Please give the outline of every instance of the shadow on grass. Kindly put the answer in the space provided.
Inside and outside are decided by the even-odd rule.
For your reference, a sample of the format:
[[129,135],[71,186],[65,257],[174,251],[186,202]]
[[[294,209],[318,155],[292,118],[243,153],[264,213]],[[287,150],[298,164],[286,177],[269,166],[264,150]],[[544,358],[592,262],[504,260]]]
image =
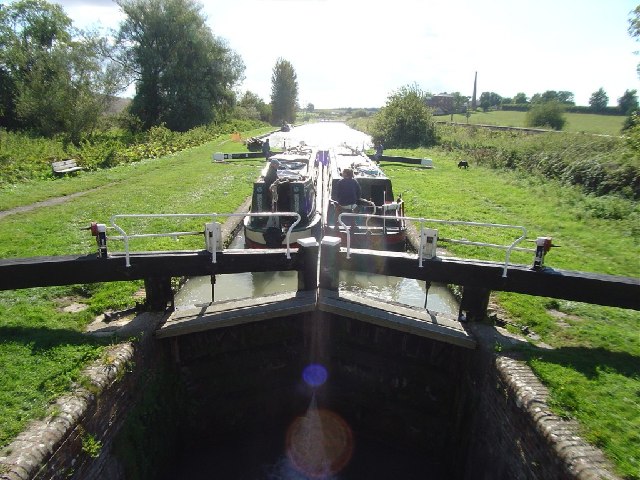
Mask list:
[[56,347],[65,345],[70,346],[103,346],[111,343],[111,338],[97,337],[73,330],[67,329],[36,328],[14,327],[0,327],[0,344],[8,342],[19,343],[26,345],[30,345],[34,353],[42,352]]
[[640,379],[640,357],[624,352],[611,351],[601,348],[573,347],[563,347],[551,350],[531,347],[519,352],[519,356],[528,361],[533,358],[572,369],[591,379],[597,377],[601,371],[612,371],[627,377]]

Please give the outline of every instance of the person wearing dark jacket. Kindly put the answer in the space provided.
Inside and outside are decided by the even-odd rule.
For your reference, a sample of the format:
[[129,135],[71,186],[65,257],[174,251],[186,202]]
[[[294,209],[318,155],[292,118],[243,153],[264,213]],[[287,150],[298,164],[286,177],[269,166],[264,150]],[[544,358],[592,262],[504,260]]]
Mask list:
[[338,182],[336,186],[336,200],[343,210],[349,210],[353,211],[356,208],[361,195],[361,191],[360,186],[354,177],[353,170],[349,168],[342,169],[342,177]]
[[269,139],[267,139],[263,142],[262,147],[262,151],[265,156],[266,161],[267,160],[270,158],[271,154]]

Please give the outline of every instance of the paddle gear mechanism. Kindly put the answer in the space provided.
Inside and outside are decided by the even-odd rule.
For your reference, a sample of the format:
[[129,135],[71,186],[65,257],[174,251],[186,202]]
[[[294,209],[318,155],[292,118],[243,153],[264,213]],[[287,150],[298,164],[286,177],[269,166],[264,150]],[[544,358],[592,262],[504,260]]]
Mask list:
[[544,260],[545,254],[555,245],[552,245],[552,237],[538,237],[536,240],[536,247],[533,267],[533,270],[539,270],[543,268],[544,264]]
[[107,249],[106,224],[100,224],[93,221],[90,225],[90,230],[92,235],[96,237],[97,247],[97,256],[100,258],[107,258]]

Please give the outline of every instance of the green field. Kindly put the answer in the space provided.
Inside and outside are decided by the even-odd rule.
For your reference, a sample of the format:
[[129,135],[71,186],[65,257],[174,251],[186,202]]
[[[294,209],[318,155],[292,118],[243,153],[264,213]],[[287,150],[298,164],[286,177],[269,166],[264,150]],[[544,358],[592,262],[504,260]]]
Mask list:
[[[567,132],[604,134],[605,135],[620,135],[621,129],[626,117],[580,113],[564,113],[567,121],[563,130]],[[526,112],[512,111],[500,111],[494,111],[484,112],[478,111],[471,114],[468,120],[465,114],[459,114],[435,117],[436,121],[450,121],[453,117],[453,122],[462,123],[493,125],[499,126],[526,127]]]
[[[582,194],[579,189],[517,172],[498,171],[473,165],[469,170],[458,170],[459,153],[436,149],[386,150],[385,154],[432,158],[436,167],[430,170],[410,165],[383,162],[382,167],[393,180],[396,194],[403,193],[409,215],[418,217],[484,221],[525,225],[531,238],[549,235],[563,248],[553,249],[545,262],[551,267],[638,277],[640,273],[640,229],[637,224],[638,204],[629,200],[615,199],[624,215],[611,219],[595,215],[594,202],[606,202]],[[106,222],[113,213],[177,213],[232,212],[245,200],[263,163],[261,159],[211,163],[213,151],[241,151],[244,146],[224,136],[205,145],[165,157],[61,179],[34,181],[22,187],[0,191],[0,205],[24,205],[61,194],[86,191],[85,195],[62,204],[0,218],[0,258],[94,252],[95,240],[83,229],[92,221]],[[493,296],[513,325],[526,326],[540,338],[520,353],[550,389],[554,408],[559,414],[579,420],[585,438],[602,448],[624,478],[640,478],[640,422],[638,393],[640,389],[640,312],[511,294]],[[84,327],[100,312],[133,306],[133,293],[141,287],[139,281],[0,292],[0,445],[6,445],[32,418],[44,415],[51,401],[78,379],[79,371],[87,362],[100,357],[104,344],[83,334]],[[495,252],[470,251],[461,246],[450,249],[455,255],[499,259]],[[135,243],[133,249],[174,249],[174,240]],[[88,310],[74,313],[62,309],[70,302],[85,304]],[[203,248],[197,240],[180,240],[180,248]],[[530,255],[520,253],[514,260],[530,265]],[[201,228],[199,220],[183,224],[184,229]],[[543,342],[552,348],[537,348],[536,343]]]

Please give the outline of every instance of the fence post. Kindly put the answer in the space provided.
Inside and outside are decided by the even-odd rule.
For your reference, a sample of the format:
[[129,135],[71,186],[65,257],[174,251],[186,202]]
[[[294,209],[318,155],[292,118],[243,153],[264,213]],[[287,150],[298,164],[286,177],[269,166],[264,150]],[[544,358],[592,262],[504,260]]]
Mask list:
[[318,264],[319,242],[313,237],[299,239],[297,242],[299,246],[299,253],[302,260],[302,270],[298,270],[298,290],[309,291],[316,290],[318,283]]
[[339,280],[338,256],[340,249],[341,239],[338,237],[326,236],[321,239],[320,266],[320,288],[338,292]]

